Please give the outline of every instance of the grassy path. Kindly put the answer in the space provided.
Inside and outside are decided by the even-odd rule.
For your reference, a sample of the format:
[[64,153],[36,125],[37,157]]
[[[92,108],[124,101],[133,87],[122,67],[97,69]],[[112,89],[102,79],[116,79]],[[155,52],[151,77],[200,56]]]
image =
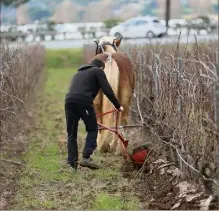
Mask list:
[[[23,158],[26,164],[25,170],[22,174],[19,180],[19,185],[14,202],[10,208],[22,210],[25,209],[106,209],[139,209],[139,203],[134,194],[131,182],[127,179],[122,177],[120,173],[120,166],[122,162],[122,158],[106,154],[102,155],[97,153],[93,156],[100,162],[103,162],[107,168],[95,171],[89,170],[81,170],[75,173],[65,165],[66,155],[66,139],[64,109],[64,97],[74,70],[70,69],[47,69],[47,79],[45,87],[38,100],[37,107],[37,126],[30,139],[29,148]],[[84,143],[85,129],[80,123],[79,147],[80,151]]]

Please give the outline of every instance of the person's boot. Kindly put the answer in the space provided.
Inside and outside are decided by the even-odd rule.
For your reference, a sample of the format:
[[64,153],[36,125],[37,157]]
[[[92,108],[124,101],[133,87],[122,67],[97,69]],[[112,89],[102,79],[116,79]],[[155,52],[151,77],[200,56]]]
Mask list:
[[68,163],[72,169],[73,168],[76,172],[78,167],[78,162],[79,161],[75,160],[72,162],[68,162]]
[[85,167],[87,167],[91,169],[97,169],[101,168],[101,166],[95,163],[92,159],[93,158],[82,158],[80,162],[80,166]]

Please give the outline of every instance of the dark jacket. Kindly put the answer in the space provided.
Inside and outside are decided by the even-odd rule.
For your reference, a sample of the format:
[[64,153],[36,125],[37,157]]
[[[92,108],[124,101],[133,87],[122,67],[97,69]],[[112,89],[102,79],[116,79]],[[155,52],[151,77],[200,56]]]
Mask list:
[[120,104],[117,99],[106,77],[105,72],[101,69],[97,67],[90,65],[85,65],[78,69],[78,72],[73,76],[69,90],[65,98],[65,103],[77,103],[89,106],[94,104],[93,103],[94,99],[97,95],[101,88],[103,92],[117,109],[121,108],[120,107]]

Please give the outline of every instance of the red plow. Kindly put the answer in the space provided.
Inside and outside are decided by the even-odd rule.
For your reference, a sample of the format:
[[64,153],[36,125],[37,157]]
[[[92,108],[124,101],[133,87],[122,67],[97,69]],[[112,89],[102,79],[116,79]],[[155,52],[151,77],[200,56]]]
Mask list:
[[119,112],[117,109],[113,109],[115,110],[112,110],[97,116],[97,118],[99,118],[105,115],[116,113],[116,118],[115,125],[114,127],[106,126],[98,122],[98,130],[108,130],[116,134],[122,143],[123,149],[123,158],[127,161],[131,162],[136,165],[139,166],[143,166],[149,151],[148,147],[146,145],[140,146],[134,149],[132,154],[129,154],[127,150],[128,144],[129,141],[125,139],[123,135],[119,131],[119,129],[126,128],[140,127],[143,125],[130,125],[118,126],[118,122]]

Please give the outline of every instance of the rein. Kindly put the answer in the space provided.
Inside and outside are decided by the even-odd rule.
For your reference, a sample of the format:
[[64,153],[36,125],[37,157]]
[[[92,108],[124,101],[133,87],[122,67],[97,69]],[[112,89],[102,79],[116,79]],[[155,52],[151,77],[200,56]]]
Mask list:
[[144,127],[144,124],[140,124],[126,125],[121,125],[123,126],[119,125],[118,127],[118,121],[119,111],[117,109],[113,109],[113,110],[100,114],[98,114],[96,115],[97,119],[100,118],[105,115],[114,113],[115,111],[116,113],[116,126],[114,127],[109,126],[105,126],[102,124],[98,122],[98,125],[102,126],[98,128],[100,129],[98,130],[105,130],[107,129],[113,132],[119,131],[117,130],[119,129],[128,128],[143,127]]
[[106,112],[102,114],[99,114],[98,113],[97,118],[99,118],[105,115],[110,114],[115,112],[116,114],[116,115],[115,130],[114,130],[110,127],[104,126],[103,124],[99,123],[97,124],[101,126],[102,127],[98,129],[103,129],[104,128],[116,133],[118,136],[118,125],[119,111],[117,109],[113,109],[113,110]]
[[99,118],[105,115],[116,112],[116,116],[115,127],[113,128],[114,127],[105,126],[102,124],[98,122],[98,125],[101,126],[97,129],[100,130],[108,130],[115,133],[120,139],[122,141],[123,145],[123,150],[125,154],[125,156],[128,156],[127,152],[125,151],[127,150],[125,150],[128,145],[128,141],[124,139],[123,135],[121,133],[120,134],[118,129],[121,128],[118,125],[119,111],[116,109],[109,111],[102,114],[97,115],[97,118]]
[[97,123],[99,127],[98,126],[98,130],[108,130],[115,133],[122,142],[124,157],[127,158],[129,157],[128,153],[126,149],[128,145],[128,143],[129,141],[125,139],[123,135],[119,131],[119,129],[125,128],[129,128],[144,127],[144,125],[142,124],[131,125],[123,126],[118,126],[119,111],[116,109],[109,111],[102,114],[97,115],[96,114],[97,118],[103,117],[102,116],[116,112],[116,116],[115,127],[106,126],[104,125],[99,122]]

